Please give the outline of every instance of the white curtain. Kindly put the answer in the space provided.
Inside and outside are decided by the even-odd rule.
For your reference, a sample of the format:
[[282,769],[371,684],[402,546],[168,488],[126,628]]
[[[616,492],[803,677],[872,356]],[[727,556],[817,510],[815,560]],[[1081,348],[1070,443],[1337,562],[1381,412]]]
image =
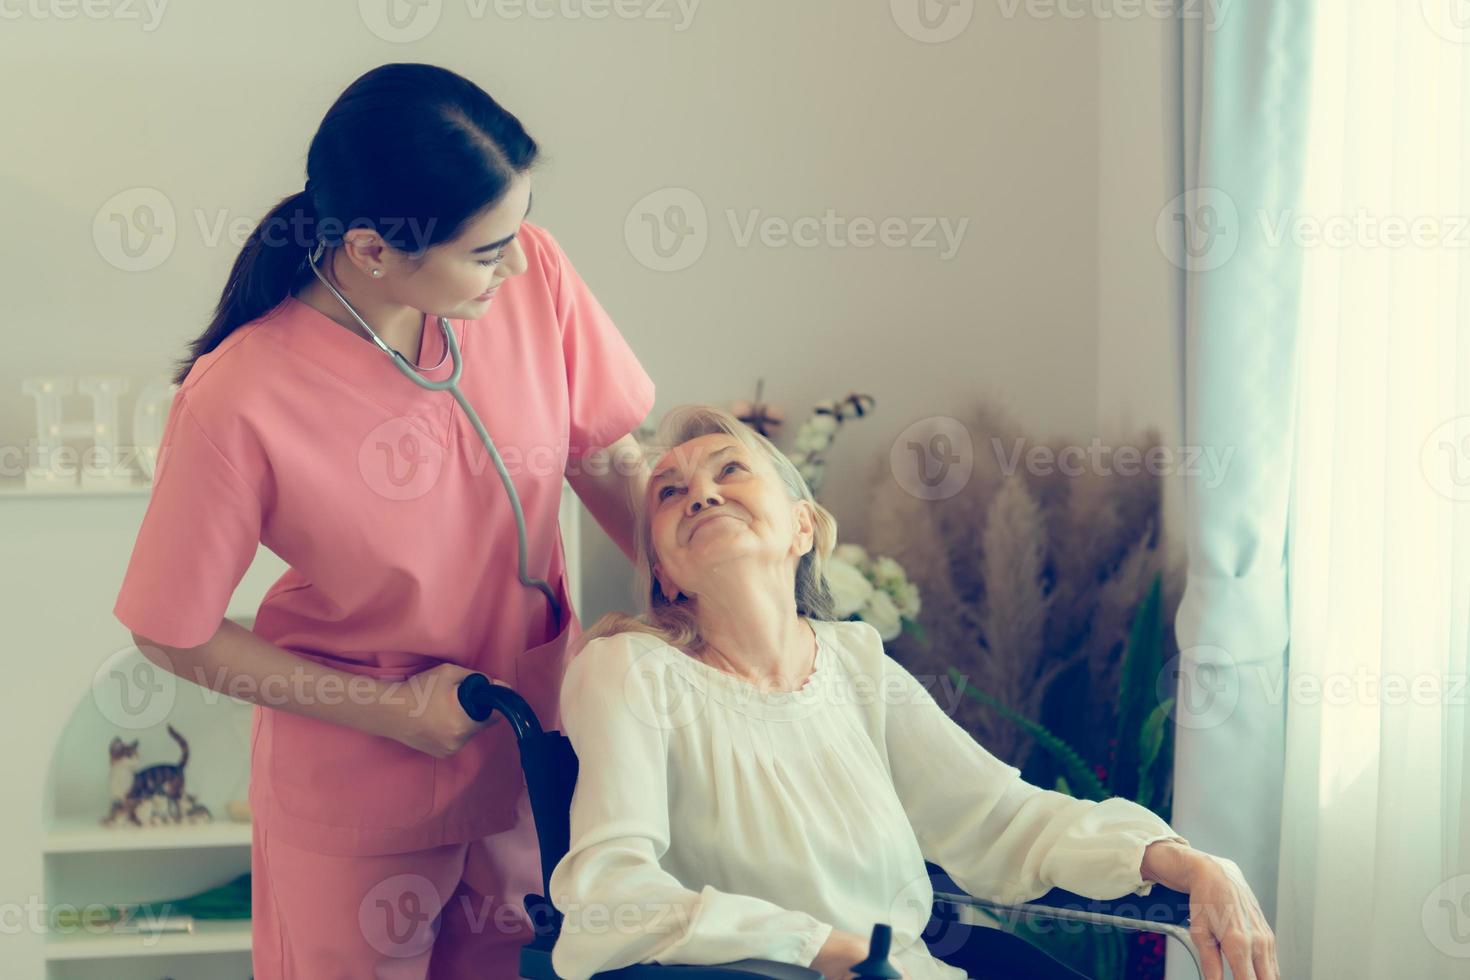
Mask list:
[[[1175,788],[1171,823],[1196,847],[1238,862],[1269,920],[1275,913],[1286,708],[1275,694],[1284,675],[1289,636],[1287,554],[1301,250],[1277,244],[1256,216],[1292,207],[1300,195],[1305,165],[1312,5],[1308,0],[1242,0],[1220,7],[1221,18],[1202,19],[1198,3],[1180,5],[1184,198],[1173,205],[1179,239],[1161,243],[1184,271],[1184,442],[1229,458],[1222,480],[1185,479],[1188,573],[1175,628],[1180,654],[1177,673]],[[1171,947],[1167,964],[1170,980],[1195,979],[1192,963]]]
[[1289,527],[1289,679],[1285,689],[1286,749],[1276,930],[1283,975],[1294,980],[1465,979],[1470,973],[1470,786],[1467,776],[1466,677],[1470,670],[1470,290],[1469,4],[1462,0],[1322,0],[1316,6],[1307,166],[1301,203],[1285,221],[1268,217],[1297,244],[1303,278],[1295,417],[1295,463]]

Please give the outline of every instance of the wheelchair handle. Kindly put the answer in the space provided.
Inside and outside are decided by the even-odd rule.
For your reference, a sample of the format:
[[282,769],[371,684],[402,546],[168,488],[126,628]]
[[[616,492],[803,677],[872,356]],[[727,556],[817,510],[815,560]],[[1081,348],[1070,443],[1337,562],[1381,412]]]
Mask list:
[[477,722],[485,722],[496,710],[505,715],[518,742],[523,743],[526,739],[543,734],[539,721],[531,707],[520,694],[507,685],[494,683],[483,673],[470,673],[458,685],[456,692],[460,705],[469,717]]
[[479,673],[471,673],[460,682],[457,691],[458,700],[468,716],[476,722],[483,722],[493,713],[494,707],[490,695],[491,683],[486,675]]
[[869,954],[867,958],[850,968],[857,978],[882,978],[882,980],[900,980],[902,974],[890,963],[888,956],[891,946],[891,926],[880,923],[874,925],[870,940]]
[[495,708],[490,701],[490,678],[482,674],[469,674],[464,680],[460,680],[459,693],[460,707],[465,708],[465,714],[477,721],[483,721],[494,713]]

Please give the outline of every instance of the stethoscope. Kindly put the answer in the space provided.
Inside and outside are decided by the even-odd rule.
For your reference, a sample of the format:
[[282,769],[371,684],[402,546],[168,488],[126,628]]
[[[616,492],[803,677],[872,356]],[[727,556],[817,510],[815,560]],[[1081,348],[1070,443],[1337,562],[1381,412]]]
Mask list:
[[[519,497],[492,439],[473,408],[457,385],[462,370],[462,356],[454,333],[445,317],[438,317],[447,353],[453,364],[450,376],[442,381],[432,381],[423,377],[403,355],[383,342],[338,290],[323,276],[317,265],[326,246],[325,241],[319,238],[314,248],[308,250],[306,261],[319,280],[330,290],[368,334],[374,344],[388,355],[404,376],[423,388],[436,391],[448,390],[459,404],[479,435],[493,461],[513,510],[518,536],[518,575],[522,586],[537,588],[545,594],[559,628],[562,621],[561,610],[554,591],[544,580],[531,578],[526,571],[528,556],[527,530]],[[441,358],[440,363],[429,370],[436,370],[443,365],[445,359]]]

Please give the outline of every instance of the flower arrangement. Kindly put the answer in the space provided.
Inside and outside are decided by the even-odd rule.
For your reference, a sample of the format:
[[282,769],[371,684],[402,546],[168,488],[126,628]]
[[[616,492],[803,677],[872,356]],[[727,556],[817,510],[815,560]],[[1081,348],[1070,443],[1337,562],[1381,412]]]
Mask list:
[[841,400],[829,399],[815,404],[811,417],[797,430],[792,450],[786,453],[808,484],[814,496],[818,494],[825,476],[826,456],[843,422],[865,417],[873,412],[874,400],[871,396],[851,392]]
[[917,617],[922,605],[918,586],[909,581],[901,564],[887,556],[872,557],[861,545],[839,544],[827,564],[826,575],[833,598],[835,615],[840,619],[866,621],[876,628],[885,642],[894,640],[904,631],[923,641],[923,633]]

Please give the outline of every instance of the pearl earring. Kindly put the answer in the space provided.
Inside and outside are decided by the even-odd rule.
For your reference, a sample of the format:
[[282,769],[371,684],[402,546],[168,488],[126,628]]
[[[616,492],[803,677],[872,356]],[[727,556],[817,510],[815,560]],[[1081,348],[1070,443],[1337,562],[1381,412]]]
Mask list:
[[371,273],[373,277],[377,277],[381,275],[381,269],[374,268]]

